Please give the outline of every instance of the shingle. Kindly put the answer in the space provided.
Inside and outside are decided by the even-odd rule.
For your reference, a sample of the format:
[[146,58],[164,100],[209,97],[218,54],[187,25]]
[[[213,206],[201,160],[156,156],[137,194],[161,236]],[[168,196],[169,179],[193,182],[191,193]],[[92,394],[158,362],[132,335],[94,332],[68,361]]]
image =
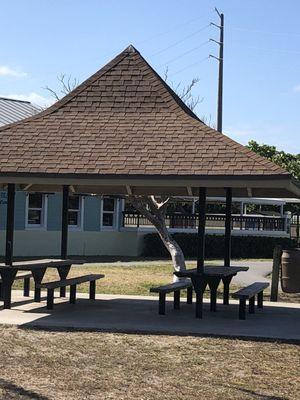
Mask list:
[[284,170],[222,134],[207,126],[197,118],[157,74],[134,48],[130,47],[121,53],[113,60],[68,95],[48,109],[38,115],[0,129],[0,173],[13,172],[59,173],[72,173],[137,175],[188,175],[192,176],[205,175],[275,175],[288,174]]

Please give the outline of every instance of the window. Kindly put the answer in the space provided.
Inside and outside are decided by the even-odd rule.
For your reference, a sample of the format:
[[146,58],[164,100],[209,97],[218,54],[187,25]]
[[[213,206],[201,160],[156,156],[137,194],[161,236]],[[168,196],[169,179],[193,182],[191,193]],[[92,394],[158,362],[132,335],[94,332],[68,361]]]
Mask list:
[[105,228],[115,228],[117,224],[117,199],[106,197],[108,198],[103,198],[102,203],[102,227]]
[[69,200],[68,219],[68,223],[69,227],[74,228],[78,228],[79,230],[82,226],[82,217],[83,213],[82,211],[83,199],[81,196],[74,195],[70,196],[69,195]]
[[39,193],[29,193],[27,196],[27,210],[26,225],[27,227],[38,228],[42,228],[46,226],[46,195]]

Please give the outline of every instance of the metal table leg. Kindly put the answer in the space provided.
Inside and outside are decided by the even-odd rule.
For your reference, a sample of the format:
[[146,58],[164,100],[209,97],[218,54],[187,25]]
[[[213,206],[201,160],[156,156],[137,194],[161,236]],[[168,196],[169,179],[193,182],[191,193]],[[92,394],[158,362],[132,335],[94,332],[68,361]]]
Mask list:
[[219,277],[209,277],[207,278],[210,291],[210,310],[214,312],[216,311],[217,299],[217,290],[221,280]]
[[41,283],[46,271],[46,268],[34,268],[31,270],[34,280],[35,284],[34,295],[34,301],[36,302],[40,302],[41,300],[41,289],[36,287],[38,286],[37,285],[41,284]]
[[2,279],[2,292],[4,304],[3,308],[6,309],[10,309],[11,307],[11,290],[15,277],[17,273],[17,269],[8,267],[0,270],[0,274]]
[[[62,280],[66,279],[69,273],[71,266],[64,266],[60,267],[57,267],[57,270],[61,280]],[[60,297],[66,297],[66,287],[61,287],[60,290]]]
[[193,284],[196,295],[196,318],[200,318],[200,320],[203,316],[203,296],[205,289],[207,285],[207,280],[203,276],[199,276],[195,275],[191,278]]
[[224,305],[228,305],[229,303],[229,289],[231,281],[233,277],[234,276],[226,276],[228,277],[223,277],[222,280],[224,285],[223,298],[223,303]]

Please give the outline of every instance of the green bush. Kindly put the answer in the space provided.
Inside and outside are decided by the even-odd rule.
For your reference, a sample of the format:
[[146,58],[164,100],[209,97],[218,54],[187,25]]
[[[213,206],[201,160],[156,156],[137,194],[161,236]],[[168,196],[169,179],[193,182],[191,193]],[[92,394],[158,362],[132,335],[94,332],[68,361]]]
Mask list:
[[[283,238],[256,236],[232,236],[232,250],[231,252],[232,258],[272,258],[273,250],[276,245],[280,245],[285,249],[297,247],[296,241],[289,238]],[[144,236],[143,250],[142,255],[146,257],[168,257],[169,255],[157,233],[151,233]],[[218,235],[206,235],[205,240],[205,258],[222,258],[224,255],[224,236]],[[174,233],[173,236],[183,250],[185,257],[190,258],[196,257],[197,247],[197,233]]]

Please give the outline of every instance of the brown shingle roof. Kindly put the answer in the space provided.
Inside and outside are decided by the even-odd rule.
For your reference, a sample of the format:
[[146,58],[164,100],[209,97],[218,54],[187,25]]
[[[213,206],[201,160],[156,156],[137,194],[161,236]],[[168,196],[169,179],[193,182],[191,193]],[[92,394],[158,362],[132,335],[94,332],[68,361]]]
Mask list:
[[0,173],[82,174],[145,175],[177,175],[182,176],[231,175],[259,175],[270,176],[288,174],[283,169],[258,155],[204,124],[193,114],[132,46],[131,46],[61,100],[48,109],[38,115],[0,129]]

